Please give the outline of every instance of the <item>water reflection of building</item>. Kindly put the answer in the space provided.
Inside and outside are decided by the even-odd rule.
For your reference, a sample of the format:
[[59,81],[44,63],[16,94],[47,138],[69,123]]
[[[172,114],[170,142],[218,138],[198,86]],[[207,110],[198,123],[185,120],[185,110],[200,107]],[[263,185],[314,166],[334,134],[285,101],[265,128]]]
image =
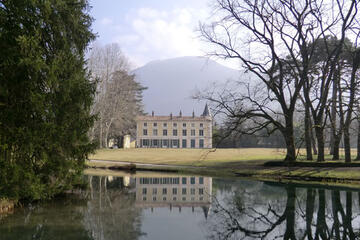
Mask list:
[[195,207],[202,207],[202,208],[206,217],[211,203],[212,182],[212,178],[208,177],[180,176],[168,176],[164,177],[138,177],[135,179],[136,183],[136,206],[153,208],[160,207],[169,207],[170,211],[173,208],[178,208],[180,212],[182,207],[192,207],[193,212]]

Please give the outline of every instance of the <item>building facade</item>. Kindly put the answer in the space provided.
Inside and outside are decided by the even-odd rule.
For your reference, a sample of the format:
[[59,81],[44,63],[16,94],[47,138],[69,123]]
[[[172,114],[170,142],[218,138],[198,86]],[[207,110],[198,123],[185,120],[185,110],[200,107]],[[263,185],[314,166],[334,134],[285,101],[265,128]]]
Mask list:
[[208,107],[206,104],[203,114],[200,116],[195,116],[194,112],[191,116],[182,116],[181,110],[179,116],[173,116],[171,113],[170,116],[155,116],[153,112],[152,115],[140,116],[136,117],[137,126],[136,147],[141,148],[212,148],[212,117]]

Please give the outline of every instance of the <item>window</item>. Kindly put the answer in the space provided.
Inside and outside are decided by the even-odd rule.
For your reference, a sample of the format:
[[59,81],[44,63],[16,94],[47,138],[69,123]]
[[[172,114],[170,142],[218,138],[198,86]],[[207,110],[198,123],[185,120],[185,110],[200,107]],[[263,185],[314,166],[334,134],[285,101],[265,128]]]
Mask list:
[[166,201],[166,197],[163,197],[163,201]]
[[165,195],[167,194],[167,188],[163,188],[162,190],[162,194]]
[[203,123],[200,123],[200,128],[203,128]]
[[186,127],[186,123],[183,123],[183,127]]
[[144,195],[143,200],[144,201],[148,200],[147,199]]
[[177,127],[177,123],[173,123],[173,127]]
[[195,188],[191,188],[190,190],[190,194],[193,195],[195,195]]
[[155,121],[153,124],[154,127],[157,127],[157,123]]
[[184,197],[183,196],[182,201],[186,201],[186,197]]
[[163,131],[163,136],[167,136],[167,130],[165,128]]
[[164,147],[168,147],[168,140],[162,140],[162,146]]
[[153,136],[157,136],[158,134],[158,130],[157,129],[153,129]]
[[182,135],[185,136],[187,136],[187,130],[185,129],[182,130]]
[[199,200],[202,201],[203,201],[203,197],[200,197]]
[[152,194],[157,194],[157,188],[153,188]]
[[163,123],[163,127],[167,127],[167,123]]
[[195,184],[195,177],[191,177],[190,179],[190,183],[193,184]]
[[177,130],[175,128],[173,131],[173,136],[177,136]]
[[175,196],[177,193],[177,188],[173,188],[172,191],[172,192]]
[[178,199],[175,197],[173,197],[173,201],[176,201]]
[[187,146],[186,147],[187,142],[186,139],[183,139],[182,142],[182,148],[186,148]]
[[192,129],[191,132],[191,136],[195,136],[195,129]]
[[142,141],[142,145],[147,147],[148,145],[149,147],[149,140],[147,139],[143,139]]
[[204,139],[200,139],[199,142],[199,148],[204,148]]
[[195,148],[195,139],[191,139],[191,148]]
[[204,184],[204,178],[203,177],[199,177],[199,184]]
[[157,200],[155,196],[153,197],[153,201],[156,201]]
[[186,177],[182,177],[182,184],[186,184],[187,182],[187,178]]
[[204,189],[203,188],[199,188],[199,195],[203,195],[204,193]]
[[186,195],[186,188],[182,188],[182,195]]
[[146,195],[147,193],[147,188],[143,188],[142,190],[142,194]]
[[147,129],[143,129],[143,135],[146,136],[147,134]]
[[203,130],[199,130],[199,136],[204,136],[204,131]]
[[179,140],[178,139],[174,139],[172,140],[171,141],[171,146],[174,148],[179,148]]
[[195,127],[195,123],[191,123],[191,127]]
[[159,140],[158,139],[154,139],[153,142],[153,146],[158,147],[159,145]]
[[145,127],[147,127],[147,123],[145,121],[143,125]]

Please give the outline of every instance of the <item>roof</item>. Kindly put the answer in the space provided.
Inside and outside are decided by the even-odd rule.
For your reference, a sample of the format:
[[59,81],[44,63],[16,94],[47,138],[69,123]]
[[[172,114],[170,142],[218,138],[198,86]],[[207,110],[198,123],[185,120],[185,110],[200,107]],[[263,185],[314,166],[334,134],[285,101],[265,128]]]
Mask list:
[[137,116],[136,119],[138,121],[177,121],[202,121],[211,120],[211,117],[209,116],[198,116],[200,117],[194,116],[196,117],[188,116],[156,116],[146,115],[144,116]]
[[211,116],[211,112],[207,103],[206,103],[202,116]]

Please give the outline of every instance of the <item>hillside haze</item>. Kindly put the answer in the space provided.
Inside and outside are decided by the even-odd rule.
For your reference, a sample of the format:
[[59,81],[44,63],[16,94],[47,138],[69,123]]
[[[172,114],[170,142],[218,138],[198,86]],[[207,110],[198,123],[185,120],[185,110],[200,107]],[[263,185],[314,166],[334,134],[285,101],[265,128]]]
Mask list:
[[214,83],[219,84],[223,83],[230,79],[235,80],[239,77],[239,71],[224,66],[212,60],[201,57],[181,57],[172,59],[153,61],[133,71],[136,76],[136,80],[140,82],[144,86],[148,88],[143,94],[143,100],[145,112],[150,113],[154,111],[156,115],[168,115],[172,112],[174,115],[178,115],[181,109],[183,115],[191,115],[194,109],[196,116],[201,115],[206,102],[200,102],[191,98],[199,90],[210,88]]

